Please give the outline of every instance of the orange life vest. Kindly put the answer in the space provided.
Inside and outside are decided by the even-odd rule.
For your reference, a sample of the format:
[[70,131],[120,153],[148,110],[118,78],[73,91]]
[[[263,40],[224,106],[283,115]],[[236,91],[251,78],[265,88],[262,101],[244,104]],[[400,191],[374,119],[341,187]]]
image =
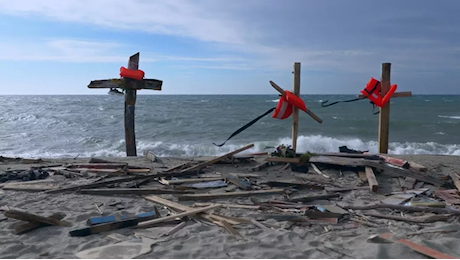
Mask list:
[[285,91],[285,95],[281,96],[272,118],[282,119],[286,119],[287,118],[292,114],[293,110],[293,106],[294,106],[306,112],[306,106],[302,99],[294,94],[288,91]]
[[144,71],[140,70],[131,70],[126,68],[122,66],[120,69],[120,76],[125,78],[129,78],[137,80],[141,80],[143,79],[145,75]]
[[390,99],[393,94],[396,90],[397,89],[397,85],[395,84],[390,86],[390,88],[388,92],[382,97],[380,94],[381,88],[381,82],[373,78],[371,78],[364,89],[360,92],[377,106],[382,107],[386,105],[386,104]]

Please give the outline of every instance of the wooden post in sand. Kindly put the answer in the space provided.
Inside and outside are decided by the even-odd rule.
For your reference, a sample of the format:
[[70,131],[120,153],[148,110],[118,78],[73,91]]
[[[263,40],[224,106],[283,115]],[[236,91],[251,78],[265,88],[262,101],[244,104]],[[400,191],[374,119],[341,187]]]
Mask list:
[[[300,91],[301,67],[301,63],[297,62],[295,62],[293,68],[293,94],[300,96]],[[299,110],[298,108],[294,106],[293,113],[292,135],[292,148],[295,152],[297,147],[298,130]]]
[[[384,107],[380,108],[379,118],[378,141],[379,145],[378,152],[386,154],[388,153],[389,139],[389,130],[390,108],[390,100]],[[383,96],[389,91],[390,87],[391,63],[382,63],[381,86],[381,90],[380,95]],[[395,92],[392,97],[408,97],[412,96],[412,92]]]
[[[157,90],[161,90],[162,84],[162,80],[152,79],[146,79],[138,80],[130,78],[118,78],[120,79],[97,80],[91,81],[87,88],[106,88],[115,89],[120,88],[125,90],[124,96],[125,98],[124,122],[125,132],[126,154],[128,156],[137,156],[135,136],[135,106],[137,94],[137,90],[144,89]],[[129,70],[138,70],[139,64],[139,53],[136,53],[129,58],[128,67]]]

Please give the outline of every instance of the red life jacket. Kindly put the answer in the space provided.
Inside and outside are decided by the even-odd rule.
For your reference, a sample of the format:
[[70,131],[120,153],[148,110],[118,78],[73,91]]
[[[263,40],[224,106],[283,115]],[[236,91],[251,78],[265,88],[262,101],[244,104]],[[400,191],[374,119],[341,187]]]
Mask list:
[[386,104],[390,99],[393,94],[396,90],[397,89],[397,85],[395,84],[390,86],[390,88],[388,92],[382,97],[380,94],[381,88],[381,82],[373,78],[371,78],[364,89],[360,92],[377,106],[382,107],[386,105]]
[[130,70],[122,66],[120,69],[120,76],[125,78],[129,78],[137,80],[141,80],[143,79],[145,75],[144,71],[140,70]]
[[272,118],[282,119],[286,119],[287,118],[292,114],[293,110],[293,106],[294,106],[306,112],[306,106],[302,99],[294,94],[288,91],[285,91],[285,95],[281,96]]

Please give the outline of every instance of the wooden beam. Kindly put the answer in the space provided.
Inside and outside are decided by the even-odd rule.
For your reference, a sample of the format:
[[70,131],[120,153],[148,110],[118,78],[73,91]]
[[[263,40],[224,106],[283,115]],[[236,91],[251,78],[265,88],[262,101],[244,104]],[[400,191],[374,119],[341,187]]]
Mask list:
[[[390,102],[387,102],[384,107],[380,108],[379,119],[378,141],[379,145],[379,153],[388,154],[389,132],[389,128],[390,106]],[[391,63],[382,63],[381,87],[381,91],[380,95],[382,96],[386,95],[389,90],[390,86]]]
[[103,88],[111,88],[132,89],[134,85],[135,89],[143,89],[156,90],[161,91],[163,82],[161,80],[153,79],[144,79],[140,81],[136,81],[128,82],[123,79],[119,78],[115,79],[101,80],[95,80],[90,82],[89,86],[87,87],[92,89]]
[[[26,222],[15,227],[13,233],[17,235],[23,234],[33,230],[41,227],[50,226],[49,224],[42,223],[38,223]],[[49,218],[50,218],[58,220],[62,220],[66,215],[62,213],[55,213],[49,216]]]
[[[405,97],[411,97],[412,95],[412,91],[406,91],[402,92],[395,92],[392,96],[392,98]],[[362,95],[358,95],[359,98],[363,98],[366,96]]]
[[[301,68],[301,63],[297,62],[295,62],[293,68],[293,94],[300,96]],[[298,130],[299,112],[298,108],[294,106],[293,113],[292,135],[292,148],[295,152],[297,147]]]
[[373,171],[371,167],[366,166],[365,168],[365,172],[368,182],[370,190],[374,192],[377,192],[379,187],[378,184],[377,180]]
[[161,194],[182,194],[193,193],[189,191],[175,190],[169,190],[154,188],[108,188],[106,189],[83,189],[78,192],[79,193],[83,194],[100,195],[118,195],[123,194],[138,195]]
[[70,227],[71,225],[69,222],[60,220],[54,218],[46,217],[41,216],[25,212],[16,210],[11,210],[4,212],[4,215],[9,218],[13,218],[19,220],[21,220],[33,223],[42,224],[46,224],[56,226]]
[[[137,92],[135,88],[131,89],[126,89],[125,94],[125,102],[124,121],[125,131],[126,153],[127,156],[137,156],[135,136],[135,107]],[[129,59],[128,65],[128,69],[133,70],[137,70],[139,66],[139,53],[137,53],[132,56]],[[128,79],[124,79],[125,82],[132,81]]]
[[254,195],[262,195],[277,194],[282,193],[285,191],[282,189],[272,189],[268,190],[261,190],[253,191],[235,192],[218,193],[198,194],[190,194],[177,196],[179,200],[208,200],[225,198],[234,197],[246,197]]
[[[322,123],[322,119],[320,118],[307,108],[306,111],[306,113],[312,117],[315,120],[319,123]],[[285,95],[285,94],[284,90],[275,83],[272,81],[270,81],[271,86],[277,90],[280,94]]]

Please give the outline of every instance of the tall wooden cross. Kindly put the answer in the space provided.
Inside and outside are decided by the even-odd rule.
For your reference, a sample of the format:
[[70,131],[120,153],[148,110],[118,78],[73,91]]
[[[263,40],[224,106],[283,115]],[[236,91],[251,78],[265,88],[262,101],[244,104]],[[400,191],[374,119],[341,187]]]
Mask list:
[[[157,90],[161,90],[163,81],[155,79],[147,79],[137,80],[129,78],[116,78],[118,79],[98,80],[91,81],[87,88],[107,88],[114,89],[119,88],[124,90],[125,103],[124,110],[124,124],[125,132],[126,154],[128,156],[137,156],[135,136],[135,106],[137,94],[137,90],[144,89]],[[138,70],[139,64],[139,53],[136,53],[129,58],[128,65],[128,70]]]
[[[298,132],[299,110],[298,108],[294,106],[293,112],[292,137],[292,148],[295,152],[297,147]],[[298,96],[300,96],[300,81],[301,67],[301,63],[297,62],[295,62],[293,68],[293,89],[292,93]],[[308,114],[315,120],[319,123],[322,123],[322,119],[320,118],[307,108],[306,114],[307,113]],[[271,81],[270,80],[270,84],[282,95],[286,94],[285,93],[284,90],[278,86],[278,85]]]
[[[390,110],[390,101],[380,108],[379,118],[378,141],[379,145],[378,152],[386,154],[388,153],[389,139],[389,132]],[[391,63],[382,63],[381,86],[380,95],[383,96],[389,91],[390,87]],[[406,91],[404,92],[395,92],[392,96],[392,98],[401,97],[408,97],[412,96],[412,91]],[[362,94],[358,97],[364,97]]]

